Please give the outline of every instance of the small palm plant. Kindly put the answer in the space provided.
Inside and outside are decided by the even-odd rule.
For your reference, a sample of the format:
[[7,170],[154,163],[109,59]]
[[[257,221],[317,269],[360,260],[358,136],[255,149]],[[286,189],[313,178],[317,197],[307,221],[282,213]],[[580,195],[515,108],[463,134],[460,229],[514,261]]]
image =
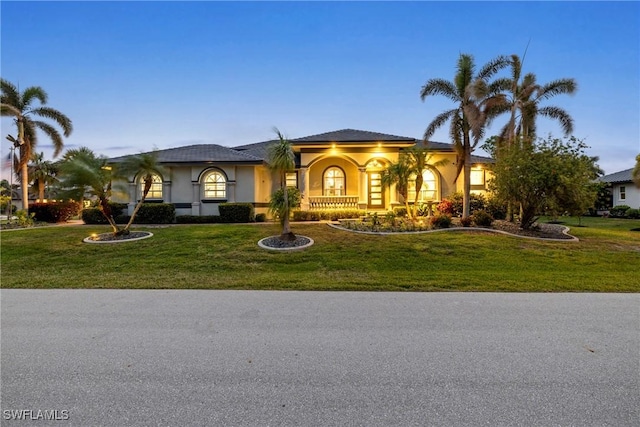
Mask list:
[[142,190],[140,199],[136,205],[128,222],[124,228],[122,234],[128,234],[131,226],[140,208],[143,204],[152,186],[154,176],[159,174],[163,175],[168,172],[158,162],[158,155],[157,150],[149,153],[143,153],[125,158],[121,163],[116,166],[117,173],[119,177],[135,176],[140,176],[141,180],[144,184]]
[[286,187],[286,173],[295,170],[295,159],[292,147],[290,141],[276,128],[273,129],[279,139],[268,147],[268,158],[267,162],[270,169],[277,174],[280,182],[280,189],[281,195],[279,198],[276,191],[272,196],[270,206],[271,212],[276,214],[279,218],[281,223],[281,232],[280,239],[284,241],[293,241],[297,238],[290,228],[290,219],[291,205],[289,201],[289,192]]
[[442,166],[448,163],[448,160],[444,159],[430,163],[433,158],[433,153],[427,146],[415,146],[410,148],[406,151],[407,161],[412,177],[415,176],[415,198],[413,208],[413,217],[417,216],[418,205],[420,194],[424,181],[423,174],[425,170],[430,165],[435,167]]
[[394,183],[398,192],[404,201],[407,214],[409,218],[412,218],[408,202],[408,184],[412,174],[412,169],[405,154],[401,154],[397,162],[391,164],[382,172],[382,183],[390,188]]
[[115,223],[109,203],[112,193],[112,171],[106,156],[96,156],[93,151],[85,147],[67,152],[60,164],[60,196],[75,200],[81,200],[87,195],[95,197],[98,202],[98,208],[111,226],[115,236],[125,233]]

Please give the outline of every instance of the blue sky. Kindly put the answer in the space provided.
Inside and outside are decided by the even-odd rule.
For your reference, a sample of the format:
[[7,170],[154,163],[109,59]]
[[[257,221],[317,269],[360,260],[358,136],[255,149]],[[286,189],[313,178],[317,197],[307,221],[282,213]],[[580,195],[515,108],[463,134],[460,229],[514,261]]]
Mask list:
[[[580,88],[574,96],[561,95],[543,104],[564,107],[575,119],[575,136],[584,140],[607,174],[632,167],[640,148],[640,2],[134,2],[1,2],[1,76],[23,88],[37,84],[49,93],[49,105],[64,112],[73,120],[75,131],[66,141],[67,147],[86,145],[102,155],[114,156],[197,143],[210,143],[232,146],[272,139],[274,125],[292,138],[346,128],[359,129],[419,138],[435,115],[454,106],[450,101],[439,96],[420,101],[420,87],[430,78],[452,79],[459,53],[471,53],[479,66],[498,55],[523,54],[528,44],[523,71],[535,73],[541,83],[564,77],[575,77]],[[560,136],[560,126],[540,119],[538,134]],[[15,132],[9,119],[2,119],[2,155],[9,153],[9,143],[3,137]],[[51,158],[49,142],[42,136],[37,150]],[[432,140],[449,142],[445,127]],[[498,119],[487,134],[497,133],[505,120]]]

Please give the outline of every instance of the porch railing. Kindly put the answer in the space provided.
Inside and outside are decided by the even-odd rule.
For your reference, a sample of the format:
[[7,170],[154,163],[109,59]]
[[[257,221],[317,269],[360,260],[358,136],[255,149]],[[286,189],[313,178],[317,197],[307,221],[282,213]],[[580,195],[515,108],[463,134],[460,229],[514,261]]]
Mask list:
[[347,209],[357,209],[359,196],[309,196],[309,210]]

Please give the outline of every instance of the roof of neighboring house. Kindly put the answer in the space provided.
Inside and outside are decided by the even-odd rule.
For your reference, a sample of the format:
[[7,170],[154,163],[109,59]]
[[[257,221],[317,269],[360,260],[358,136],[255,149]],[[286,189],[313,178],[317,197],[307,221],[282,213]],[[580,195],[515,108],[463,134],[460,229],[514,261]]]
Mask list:
[[601,182],[612,183],[617,183],[632,182],[632,169],[628,169],[600,177],[599,179]]
[[[264,159],[248,153],[214,144],[200,144],[182,147],[172,148],[157,151],[158,156],[157,160],[161,163],[202,163],[213,162],[236,163],[261,163]],[[127,156],[122,156],[109,159],[110,162],[117,163],[123,161]]]

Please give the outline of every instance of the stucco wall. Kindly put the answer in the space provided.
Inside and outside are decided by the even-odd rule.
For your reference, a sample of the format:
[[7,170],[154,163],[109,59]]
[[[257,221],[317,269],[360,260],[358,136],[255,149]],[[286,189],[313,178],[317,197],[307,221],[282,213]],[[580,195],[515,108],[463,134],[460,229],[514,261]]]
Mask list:
[[[633,208],[640,209],[640,188],[636,187],[633,183],[626,183],[622,184],[615,184],[612,186],[613,200],[613,206],[620,205],[627,205]],[[620,198],[620,190],[623,185],[626,191],[625,190],[626,196],[624,200]]]

